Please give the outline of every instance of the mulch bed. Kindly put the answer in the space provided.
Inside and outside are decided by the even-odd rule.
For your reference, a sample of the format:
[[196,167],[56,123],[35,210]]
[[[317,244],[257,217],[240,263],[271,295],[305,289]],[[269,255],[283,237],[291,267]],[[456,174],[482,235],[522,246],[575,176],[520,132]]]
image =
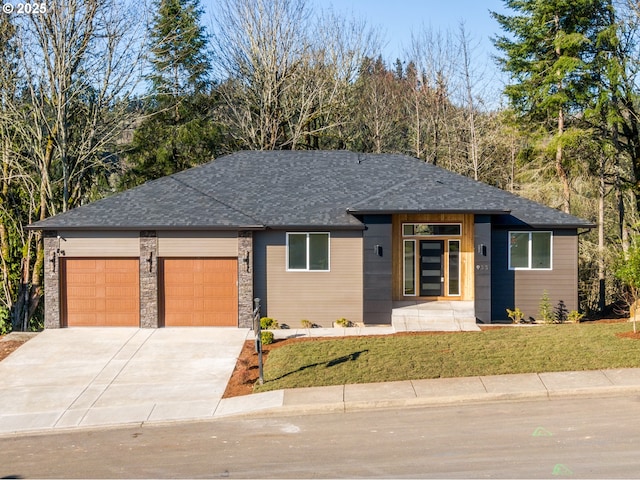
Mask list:
[[5,335],[6,336],[0,336],[0,361],[8,356],[32,337],[32,335],[15,335],[15,334],[10,337]]
[[615,334],[620,338],[623,338],[636,339],[640,340],[640,332],[635,333],[632,331],[628,332],[624,332]]
[[[255,351],[255,342],[252,340],[247,340],[244,344],[231,377],[222,398],[226,398],[247,395],[253,393],[253,387],[259,378],[258,355]],[[305,337],[279,340],[275,340],[272,344],[267,345],[263,345],[263,365],[268,357],[269,352],[277,348],[287,345],[291,343],[307,341],[316,341],[320,339],[316,337]]]

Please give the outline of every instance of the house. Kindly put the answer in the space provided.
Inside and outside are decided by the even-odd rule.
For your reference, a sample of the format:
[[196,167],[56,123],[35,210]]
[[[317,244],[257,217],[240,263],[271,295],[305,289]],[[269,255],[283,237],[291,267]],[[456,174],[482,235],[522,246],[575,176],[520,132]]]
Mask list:
[[592,223],[407,156],[391,154],[361,154],[344,151],[246,151],[225,156],[211,162],[143,185],[38,222],[28,228],[45,230],[45,327],[86,326],[251,326],[253,297],[262,299],[262,313],[297,328],[302,318],[326,327],[339,318],[366,324],[390,324],[399,307],[418,304],[468,305],[473,319],[483,324],[507,320],[506,308],[520,307],[527,316],[536,317],[541,297],[546,290],[553,306],[562,301],[568,310],[578,309],[578,230],[593,227]]

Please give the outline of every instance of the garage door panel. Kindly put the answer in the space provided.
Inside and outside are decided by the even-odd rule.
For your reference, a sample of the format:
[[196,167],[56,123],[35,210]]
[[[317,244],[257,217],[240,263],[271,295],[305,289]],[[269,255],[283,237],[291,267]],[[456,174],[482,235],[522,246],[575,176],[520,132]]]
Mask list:
[[67,295],[74,297],[81,298],[94,298],[96,294],[96,290],[97,290],[95,286],[74,285],[70,285],[67,279]]
[[[186,284],[192,284],[194,280],[194,275],[190,272],[187,273],[183,272],[175,272],[177,273],[166,272],[166,275],[171,277],[171,281],[172,285],[178,286]],[[187,268],[189,267],[184,267]]]
[[64,263],[65,314],[67,326],[139,326],[140,305],[139,298],[139,264],[138,259],[91,259],[87,258],[79,259],[65,258]]
[[67,279],[71,285],[78,286],[85,286],[89,287],[91,285],[95,285],[98,279],[96,273],[71,273],[67,275]]
[[218,289],[219,295],[225,297],[230,296],[237,292],[237,285],[220,285]]
[[128,273],[122,273],[116,272],[118,273],[114,273],[105,275],[104,280],[104,285],[116,285],[120,284],[125,285],[131,285],[137,282],[137,276],[133,276],[132,274]]
[[130,320],[129,315],[125,314],[106,314],[102,316],[103,320],[103,324],[111,326],[130,326]]
[[117,301],[136,301],[132,294],[130,286],[106,286],[103,288],[96,289],[97,296],[107,298],[114,298],[119,300]]
[[[139,304],[136,299],[126,299],[121,297],[118,301],[122,305],[118,312],[116,312],[113,314],[121,315],[139,308]],[[104,300],[106,306],[107,299]]]
[[162,259],[162,297],[165,326],[237,326],[238,305],[237,284],[237,259],[205,258],[196,259],[180,258]]
[[186,285],[182,284],[180,285],[171,286],[169,291],[166,292],[166,297],[168,298],[175,299],[176,301],[182,298],[190,298],[194,296],[194,291],[195,289],[193,285]]
[[176,312],[171,313],[170,319],[172,323],[166,326],[199,326],[195,322],[195,318],[197,314],[193,312],[189,312],[185,311],[184,313]]

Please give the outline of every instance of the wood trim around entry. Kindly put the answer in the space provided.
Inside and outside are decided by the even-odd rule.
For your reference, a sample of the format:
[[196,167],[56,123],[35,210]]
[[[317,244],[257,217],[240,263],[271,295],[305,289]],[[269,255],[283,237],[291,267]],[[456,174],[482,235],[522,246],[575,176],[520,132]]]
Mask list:
[[[474,214],[449,214],[443,213],[441,214],[396,214],[392,216],[392,251],[393,258],[392,275],[393,301],[447,300],[451,301],[460,300],[474,300]],[[425,239],[443,240],[456,239],[461,239],[460,252],[460,267],[461,295],[457,296],[428,297],[410,296],[403,296],[403,244],[402,223],[458,223],[462,225],[462,237],[443,236],[423,237]],[[446,260],[443,268],[447,268]]]

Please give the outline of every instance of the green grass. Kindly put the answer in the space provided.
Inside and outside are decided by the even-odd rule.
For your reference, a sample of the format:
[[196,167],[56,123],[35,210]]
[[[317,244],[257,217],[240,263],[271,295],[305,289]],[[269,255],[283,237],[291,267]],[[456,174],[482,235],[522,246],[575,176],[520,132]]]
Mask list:
[[585,323],[494,329],[478,332],[445,333],[425,335],[379,336],[331,339],[318,339],[285,345],[270,352],[264,367],[265,385],[255,387],[256,392],[278,389],[416,379],[540,372],[640,367],[640,340],[616,337],[616,333],[627,332],[631,329],[628,323]]

